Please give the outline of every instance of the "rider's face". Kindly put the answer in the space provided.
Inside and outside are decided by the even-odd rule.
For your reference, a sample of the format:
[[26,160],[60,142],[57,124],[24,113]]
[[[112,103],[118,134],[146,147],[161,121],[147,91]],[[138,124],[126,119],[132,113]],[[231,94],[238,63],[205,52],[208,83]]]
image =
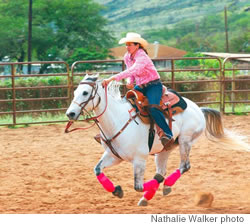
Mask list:
[[131,42],[127,42],[126,45],[127,50],[130,54],[134,54],[138,49],[139,48],[139,44],[136,44]]

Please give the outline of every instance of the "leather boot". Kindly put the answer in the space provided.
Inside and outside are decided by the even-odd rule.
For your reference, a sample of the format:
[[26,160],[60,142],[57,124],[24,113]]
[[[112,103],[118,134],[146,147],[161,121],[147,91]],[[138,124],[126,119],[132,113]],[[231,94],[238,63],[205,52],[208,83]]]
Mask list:
[[157,124],[156,127],[157,133],[165,150],[174,143],[174,139],[173,138],[169,138],[164,132]]
[[172,138],[168,138],[165,134],[160,138],[162,145],[163,145],[165,150],[169,149],[167,148],[170,147],[174,142],[173,136]]
[[100,145],[101,143],[101,135],[100,134],[96,134],[98,135],[94,136],[94,138]]

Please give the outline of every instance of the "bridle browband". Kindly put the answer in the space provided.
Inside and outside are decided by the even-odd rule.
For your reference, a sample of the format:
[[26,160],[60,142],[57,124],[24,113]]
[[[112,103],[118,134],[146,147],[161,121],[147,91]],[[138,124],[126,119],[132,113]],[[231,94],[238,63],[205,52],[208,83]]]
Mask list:
[[[107,138],[104,133],[99,124],[98,119],[100,117],[103,115],[107,108],[108,103],[107,90],[107,86],[105,86],[105,96],[106,104],[104,109],[102,113],[97,116],[90,117],[83,120],[81,121],[89,121],[91,120],[95,122],[90,126],[86,128],[76,128],[69,130],[70,127],[73,123],[73,121],[69,121],[66,126],[65,130],[65,134],[76,130],[84,130],[88,129],[92,127],[96,124],[104,137],[101,137],[103,141],[108,146],[112,153],[120,159],[122,159],[113,147],[111,143],[111,142],[121,134],[130,123],[130,122],[134,120],[136,122],[137,126],[138,124],[135,120],[135,119],[138,115],[138,113],[132,116],[131,117],[131,114],[129,119],[126,123],[121,129],[121,130],[116,133],[111,139],[107,139]],[[79,115],[84,111],[88,114],[90,115],[90,114],[86,109],[85,111],[85,107],[92,99],[93,106],[92,110],[93,110],[100,104],[101,98],[99,94],[97,93],[98,87],[98,85],[94,82],[80,82],[79,86],[80,85],[83,84],[87,84],[91,86],[92,87],[92,91],[90,96],[89,99],[81,103],[80,104],[74,101],[73,102],[78,105],[81,109],[81,113]],[[97,105],[95,107],[94,104],[93,99],[95,98],[96,94],[98,94],[99,98]]]

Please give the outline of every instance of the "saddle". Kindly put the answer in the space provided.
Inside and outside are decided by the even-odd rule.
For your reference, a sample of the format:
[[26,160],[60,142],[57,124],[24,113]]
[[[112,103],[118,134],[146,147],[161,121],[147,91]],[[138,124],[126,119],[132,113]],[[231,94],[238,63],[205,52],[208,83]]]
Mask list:
[[177,92],[172,89],[168,89],[164,86],[163,85],[163,90],[162,97],[160,102],[160,106],[158,105],[150,105],[146,96],[144,96],[142,92],[135,90],[130,90],[126,93],[126,97],[128,101],[129,101],[139,114],[139,116],[144,123],[149,124],[151,123],[151,120],[149,112],[149,108],[151,107],[155,107],[163,112],[164,116],[168,119],[169,119],[169,125],[171,130],[172,128],[171,122],[172,120],[172,116],[173,116],[182,112],[186,109],[187,105],[185,101]]
[[[172,116],[173,116],[182,112],[186,109],[187,105],[187,104],[183,98],[175,91],[171,89],[167,89],[164,85],[163,87],[162,98],[161,97],[160,105],[150,105],[146,96],[144,96],[142,92],[135,90],[130,90],[126,93],[126,97],[127,99],[138,113],[142,121],[147,124],[150,124],[149,134],[148,141],[149,150],[150,152],[154,141],[155,133],[154,126],[154,122],[152,118],[151,117],[149,110],[150,107],[154,107],[160,110],[168,120],[169,126],[169,127],[172,131],[172,120],[173,122]],[[157,124],[156,127],[157,133],[159,137],[163,135],[163,131]],[[168,147],[168,145],[163,147],[163,149]]]

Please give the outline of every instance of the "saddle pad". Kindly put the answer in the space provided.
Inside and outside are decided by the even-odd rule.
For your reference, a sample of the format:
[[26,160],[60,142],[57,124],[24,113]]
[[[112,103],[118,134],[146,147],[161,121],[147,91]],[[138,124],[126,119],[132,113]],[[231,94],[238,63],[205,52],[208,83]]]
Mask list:
[[[187,104],[186,102],[181,95],[174,90],[172,89],[168,89],[167,93],[164,95],[167,95],[166,102],[170,102],[170,105],[173,110],[172,114],[175,115],[182,112],[187,108]],[[169,95],[169,99],[168,97]]]
[[175,94],[173,95],[178,96],[179,100],[178,102],[175,102],[173,98],[172,100],[173,104],[171,104],[171,108],[173,109],[173,115],[175,115],[182,112],[187,108],[187,104],[186,102],[181,95],[174,90],[172,89],[168,89],[168,93]]

